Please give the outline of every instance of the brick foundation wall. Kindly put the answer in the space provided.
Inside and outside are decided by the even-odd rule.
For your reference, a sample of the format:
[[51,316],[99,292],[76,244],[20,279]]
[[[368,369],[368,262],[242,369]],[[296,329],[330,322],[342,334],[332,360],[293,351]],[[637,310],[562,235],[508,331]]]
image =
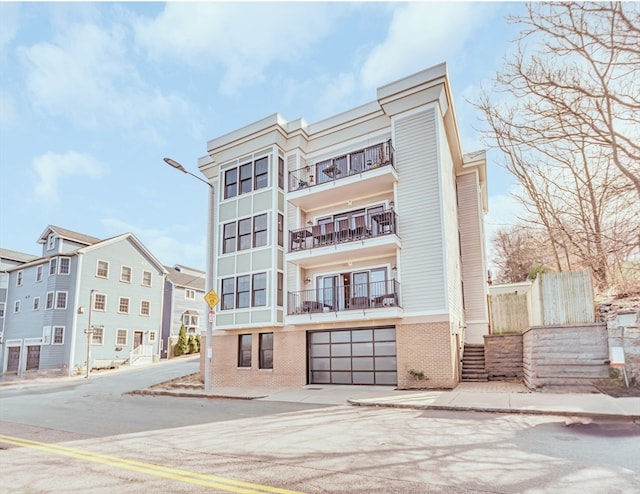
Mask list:
[[[396,326],[398,389],[430,388],[454,388],[458,382],[458,370],[459,362],[456,347],[456,338],[451,333],[450,327],[448,322],[433,323],[403,324]],[[424,373],[426,380],[417,380],[408,372],[413,369]]]
[[523,339],[522,334],[505,334],[501,335],[484,335],[485,364],[485,368],[489,376],[489,380],[520,379],[523,377]]

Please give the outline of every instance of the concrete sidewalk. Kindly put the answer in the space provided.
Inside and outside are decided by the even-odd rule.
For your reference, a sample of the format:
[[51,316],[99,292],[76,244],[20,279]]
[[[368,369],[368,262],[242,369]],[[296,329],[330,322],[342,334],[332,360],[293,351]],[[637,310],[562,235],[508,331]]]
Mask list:
[[397,390],[391,387],[375,386],[312,385],[296,387],[215,387],[210,395],[205,394],[201,386],[186,386],[156,387],[132,392],[136,394],[169,395],[187,397],[245,399],[340,405],[353,405],[375,407],[388,407],[433,410],[454,410],[510,413],[539,414],[618,419],[640,420],[640,397],[616,398],[600,393],[568,393],[530,392],[522,383],[498,382],[485,382],[475,383],[463,382],[452,390]]

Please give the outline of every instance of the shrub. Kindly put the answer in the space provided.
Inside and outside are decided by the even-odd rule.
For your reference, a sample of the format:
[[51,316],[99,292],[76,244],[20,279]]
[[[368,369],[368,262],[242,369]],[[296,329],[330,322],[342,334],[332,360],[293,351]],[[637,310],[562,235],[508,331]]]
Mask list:
[[178,340],[174,347],[174,356],[178,357],[179,356],[189,353],[189,347],[186,334],[186,329],[184,325],[181,325],[180,329],[179,334]]

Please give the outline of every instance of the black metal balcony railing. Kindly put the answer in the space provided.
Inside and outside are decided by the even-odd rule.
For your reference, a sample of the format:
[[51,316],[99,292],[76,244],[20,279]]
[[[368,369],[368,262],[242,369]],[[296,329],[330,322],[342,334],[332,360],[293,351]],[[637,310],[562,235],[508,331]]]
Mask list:
[[393,209],[370,213],[343,219],[338,219],[333,222],[315,225],[304,228],[289,231],[289,251],[294,252],[314,248],[361,240],[397,233],[397,215]]
[[400,307],[399,300],[399,292],[400,284],[395,280],[351,285],[338,285],[331,287],[319,289],[313,289],[288,293],[288,315],[311,313],[332,312],[339,312],[343,311],[395,307]]
[[315,186],[342,179],[357,174],[363,173],[384,166],[394,165],[394,149],[389,141],[320,162],[289,172],[289,192]]

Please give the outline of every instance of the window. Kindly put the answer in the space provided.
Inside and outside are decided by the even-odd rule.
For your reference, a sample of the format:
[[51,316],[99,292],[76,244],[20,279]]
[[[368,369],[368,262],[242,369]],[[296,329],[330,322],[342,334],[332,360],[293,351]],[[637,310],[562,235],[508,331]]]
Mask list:
[[273,369],[273,333],[260,333],[259,336],[259,369]]
[[254,186],[254,190],[257,190],[268,187],[268,157],[264,157],[259,159],[255,161],[255,171]]
[[67,292],[65,291],[59,291],[57,292],[56,293],[56,304],[55,308],[58,309],[66,309],[67,307]]
[[131,267],[127,266],[121,266],[121,270],[120,281],[123,282],[127,283],[131,283],[132,270]]
[[267,214],[262,214],[254,217],[254,234],[253,243],[254,247],[258,247],[267,245]]
[[284,286],[283,273],[279,272],[277,274],[277,305],[281,307],[282,305],[283,307],[284,291]]
[[98,260],[97,263],[96,276],[99,277],[104,278],[108,278],[109,263],[106,261]]
[[237,279],[236,307],[237,308],[246,308],[250,306],[250,278],[249,274],[244,276],[239,276]]
[[235,278],[227,278],[222,280],[222,288],[221,293],[222,297],[222,305],[221,309],[223,310],[234,309],[235,282]]
[[156,341],[156,331],[149,331],[148,334],[148,340],[151,344],[152,343]]
[[105,311],[106,309],[106,295],[104,294],[95,294],[94,297],[94,305],[93,309],[96,310],[101,311]]
[[280,189],[284,189],[284,160],[281,156],[278,159],[278,186]]
[[47,245],[47,250],[51,250],[54,249],[55,245],[55,240],[56,238],[54,234],[52,233],[48,236]]
[[252,165],[253,164],[250,163],[240,166],[239,171],[240,175],[239,184],[239,194],[247,193],[252,191]]
[[59,260],[58,273],[61,274],[68,275],[70,271],[70,258],[66,257],[60,257]]
[[185,299],[191,300],[195,300],[195,290],[186,288],[188,289],[185,289]]
[[64,334],[65,328],[62,326],[54,326],[53,328],[53,332],[52,345],[63,345],[64,343]]
[[248,334],[239,335],[238,365],[238,367],[251,367],[251,345],[252,335]]
[[23,270],[21,270],[17,272],[16,286],[21,286],[23,282],[23,274],[24,276]]
[[195,333],[195,329],[199,326],[199,315],[191,313],[194,311],[188,311],[182,315],[182,322],[185,326],[187,328],[187,332]]
[[282,214],[278,213],[277,238],[278,245],[282,247],[284,244],[284,219]]
[[150,302],[146,300],[142,300],[141,302],[140,309],[140,315],[149,316],[150,314]]
[[39,310],[40,301],[40,297],[34,297],[33,300],[33,310]]
[[127,344],[128,334],[128,330],[126,329],[117,329],[116,336],[116,345],[121,346],[126,346]]
[[21,302],[20,300],[16,300],[14,303],[14,313],[18,313],[20,312],[20,308]]
[[267,277],[266,273],[262,273],[258,274],[254,274],[253,277],[252,304],[253,307],[260,306],[266,306],[266,281]]
[[4,303],[0,303],[0,317],[4,317],[5,305]]
[[35,281],[37,282],[41,282],[43,278],[43,267],[44,266],[40,265],[36,267],[36,277]]
[[103,345],[104,339],[104,328],[102,327],[95,327],[93,328],[92,341],[92,345]]
[[46,297],[45,310],[48,310],[53,308],[54,297],[54,293],[52,290],[51,292],[47,292]]
[[152,283],[152,273],[149,271],[143,271],[142,276],[142,285],[147,287],[151,287]]
[[233,168],[233,169],[226,171],[225,176],[225,196],[224,194],[225,199],[237,196],[237,168]]
[[51,342],[51,326],[44,326],[43,328],[43,332],[42,341],[44,345],[49,345]]
[[128,314],[129,312],[130,299],[126,297],[120,297],[119,300],[118,312],[121,313]]
[[229,223],[225,224],[223,228],[223,253],[235,252],[236,242],[236,221]]
[[238,250],[243,250],[251,248],[252,235],[251,234],[252,223],[251,218],[249,218],[238,221]]
[[49,262],[49,275],[55,275],[57,267],[57,258],[51,258]]

